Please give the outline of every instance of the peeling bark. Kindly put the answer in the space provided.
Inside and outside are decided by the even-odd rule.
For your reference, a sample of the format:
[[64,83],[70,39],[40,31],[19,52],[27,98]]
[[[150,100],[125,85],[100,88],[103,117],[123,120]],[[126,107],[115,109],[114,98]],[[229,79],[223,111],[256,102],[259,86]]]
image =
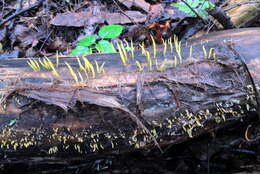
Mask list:
[[[223,37],[233,38],[239,52],[251,45],[259,45],[259,35],[255,36],[254,40],[248,43],[240,40],[247,40],[251,33],[259,33],[259,30],[250,29],[246,30],[233,30],[217,33],[189,42],[183,49],[183,57],[188,57],[191,44],[195,51],[192,59],[183,59],[183,63],[175,68],[172,67],[173,59],[175,52],[168,51],[167,56],[169,60],[165,63],[166,69],[161,72],[153,64],[153,71],[146,71],[140,72],[136,71],[135,60],[146,63],[145,57],[137,52],[134,61],[130,57],[127,67],[122,66],[118,54],[94,55],[87,56],[91,62],[106,62],[106,74],[98,75],[95,79],[90,78],[86,83],[71,83],[72,77],[65,68],[64,61],[69,62],[73,68],[77,68],[77,58],[61,58],[58,70],[63,77],[63,81],[54,81],[49,71],[31,72],[26,64],[27,59],[13,60],[0,60],[1,88],[2,100],[2,108],[0,112],[0,134],[1,154],[0,163],[6,165],[6,159],[14,163],[20,160],[28,160],[39,157],[42,159],[51,157],[56,160],[83,157],[87,158],[96,155],[112,153],[120,153],[143,148],[154,148],[156,143],[161,147],[170,144],[177,144],[189,139],[238,122],[242,119],[252,119],[256,110],[255,95],[247,74],[241,64],[223,42]],[[246,62],[259,91],[259,50],[254,50],[254,55],[251,51],[246,57]],[[216,59],[205,59],[200,56],[203,52],[201,42],[207,42],[204,48],[208,49],[214,47],[216,54]],[[159,49],[157,59],[160,66],[164,60],[162,50]],[[221,36],[227,32],[227,36]]]

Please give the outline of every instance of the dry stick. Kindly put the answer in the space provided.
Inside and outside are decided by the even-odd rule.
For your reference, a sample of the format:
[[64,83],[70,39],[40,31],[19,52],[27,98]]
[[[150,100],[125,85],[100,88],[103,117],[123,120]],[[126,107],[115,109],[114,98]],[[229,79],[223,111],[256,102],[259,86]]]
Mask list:
[[[23,7],[23,0],[18,0],[18,2],[16,4],[16,8],[15,13],[19,12]],[[13,19],[8,27],[10,31],[11,30],[12,30],[14,26],[16,19]],[[11,49],[13,49],[13,45],[12,43]]]
[[25,12],[30,10],[36,7],[41,6],[44,0],[40,0],[40,1],[33,4],[33,5],[23,9],[17,12],[3,20],[0,24],[0,27],[9,21],[18,16],[24,13]]
[[53,32],[53,30],[51,30],[44,41],[39,50],[40,53],[42,49],[46,42],[49,38]]
[[254,79],[252,78],[251,73],[250,73],[248,68],[246,64],[245,63],[243,56],[236,50],[232,44],[233,43],[228,43],[227,45],[228,47],[241,62],[243,67],[248,74],[249,78],[253,88],[256,100],[257,106],[257,114],[260,122],[260,100],[258,91],[255,85]]

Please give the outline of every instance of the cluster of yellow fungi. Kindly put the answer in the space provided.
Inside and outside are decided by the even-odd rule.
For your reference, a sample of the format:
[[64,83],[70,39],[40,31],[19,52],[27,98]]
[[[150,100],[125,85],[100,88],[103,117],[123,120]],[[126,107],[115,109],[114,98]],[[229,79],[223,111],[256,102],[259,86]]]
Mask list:
[[[171,55],[174,51],[173,48],[175,48],[176,56],[174,56],[172,67],[175,68],[178,64],[182,64],[183,60],[181,47],[182,45],[181,41],[178,41],[178,38],[174,35],[173,40],[172,38],[166,39],[168,40],[163,40],[163,54],[164,60],[159,64],[157,58],[157,46],[153,37],[151,35],[153,53],[152,54],[145,49],[144,43],[140,44],[137,48],[141,50],[142,54],[146,57],[146,63],[144,64],[137,60],[135,62],[136,68],[137,66],[137,71],[144,71],[145,67],[148,66],[147,70],[151,71],[155,70],[160,72],[165,71],[167,62],[168,62],[166,55],[167,55],[167,50],[170,50]],[[68,62],[64,62],[68,70],[76,83],[83,82],[85,81],[82,74],[83,72],[88,80],[89,74],[91,74],[92,78],[95,78],[97,74],[104,74],[105,72],[104,66],[106,62],[103,62],[100,64],[94,59],[95,65],[92,64],[86,56],[82,56],[82,60],[77,56],[78,66],[78,70],[74,70]],[[40,72],[42,68],[43,69],[50,70],[56,79],[62,80],[62,76],[58,73],[57,69],[59,66],[59,59],[60,59],[59,55],[56,55],[56,62],[54,63],[51,59],[47,57],[36,59],[29,59],[27,62],[30,67],[36,72]],[[135,50],[137,49],[133,46],[133,42],[129,43],[128,41],[124,40],[124,42],[121,41],[117,43],[117,47],[121,62],[122,62],[123,66],[127,66],[127,62],[130,56],[133,61],[135,58]],[[203,53],[205,58],[209,59],[213,58],[214,60],[216,57],[214,48],[210,48],[208,52],[204,46],[202,47]],[[190,46],[189,53],[189,57],[191,60],[193,50],[192,46]]]

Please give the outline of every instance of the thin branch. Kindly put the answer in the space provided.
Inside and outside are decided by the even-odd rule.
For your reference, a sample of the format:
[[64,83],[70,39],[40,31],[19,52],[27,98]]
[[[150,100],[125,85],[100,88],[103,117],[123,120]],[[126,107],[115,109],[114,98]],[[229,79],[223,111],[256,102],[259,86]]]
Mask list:
[[23,9],[17,12],[3,20],[0,24],[0,27],[9,21],[18,16],[24,13],[25,12],[37,7],[42,5],[42,4],[44,0],[41,0],[37,2],[33,4],[33,5]]

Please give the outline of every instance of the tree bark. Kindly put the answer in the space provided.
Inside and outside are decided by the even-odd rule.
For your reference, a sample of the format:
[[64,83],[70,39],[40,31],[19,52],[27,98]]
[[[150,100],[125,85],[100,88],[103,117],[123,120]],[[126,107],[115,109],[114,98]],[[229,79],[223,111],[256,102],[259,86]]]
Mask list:
[[260,13],[260,9],[259,11],[260,5],[260,1],[244,1],[236,0],[233,0],[229,1],[227,6],[223,9],[227,12],[235,26],[239,28],[246,27],[250,26],[251,25],[259,19]]
[[[87,55],[87,57],[94,66],[96,60],[98,64],[105,62],[105,74],[96,73],[93,79],[93,73],[89,73],[89,79],[84,82],[75,83],[64,62],[68,62],[75,70],[78,65],[76,58],[60,58],[58,71],[62,76],[62,80],[56,80],[51,71],[32,72],[27,64],[28,59],[14,59],[0,60],[0,93],[2,97],[0,113],[0,164],[6,166],[11,163],[16,164],[30,163],[35,160],[39,164],[49,164],[44,160],[51,159],[62,164],[64,159],[70,161],[106,154],[128,152],[132,150],[156,147],[162,151],[165,145],[180,143],[189,139],[238,122],[242,119],[250,119],[255,116],[257,107],[255,100],[256,96],[251,86],[256,85],[259,91],[260,78],[259,65],[260,50],[254,48],[259,48],[260,35],[260,29],[245,29],[243,30],[231,30],[215,33],[190,41],[183,45],[182,52],[183,59],[181,65],[178,57],[178,66],[174,67],[174,56],[178,56],[174,48],[173,53],[169,47],[166,54],[167,62],[164,57],[163,48],[158,48],[157,55],[157,67],[153,54],[153,50],[150,49],[153,66],[150,67],[141,51],[135,52],[135,59],[131,59],[129,54],[127,66],[123,66],[118,54]],[[249,81],[249,75],[242,66],[240,62],[223,41],[232,39],[236,49],[242,54],[246,51],[245,61],[254,80],[255,85]],[[146,65],[144,72],[139,72],[135,64],[136,60]],[[209,56],[210,48],[214,48],[216,56]],[[189,58],[191,45],[193,49],[193,56]],[[162,63],[165,69],[161,71]],[[55,58],[51,60],[55,63]]]

